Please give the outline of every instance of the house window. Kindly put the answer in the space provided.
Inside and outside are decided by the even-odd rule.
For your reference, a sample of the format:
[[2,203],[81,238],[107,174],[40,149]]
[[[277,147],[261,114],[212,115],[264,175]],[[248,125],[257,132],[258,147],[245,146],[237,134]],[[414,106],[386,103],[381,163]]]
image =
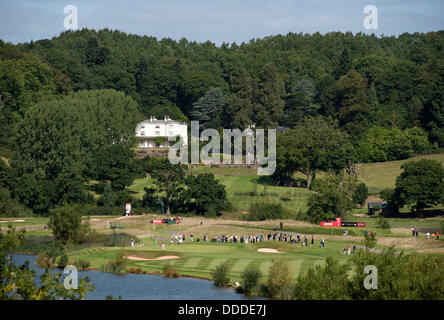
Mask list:
[[157,136],[160,136],[160,131],[155,131],[155,135]]
[[169,131],[168,134],[169,136],[173,136],[174,135],[174,131]]
[[156,125],[155,127],[156,129],[160,129],[160,125]]
[[143,131],[141,131],[140,134],[141,136],[145,136],[145,132]]

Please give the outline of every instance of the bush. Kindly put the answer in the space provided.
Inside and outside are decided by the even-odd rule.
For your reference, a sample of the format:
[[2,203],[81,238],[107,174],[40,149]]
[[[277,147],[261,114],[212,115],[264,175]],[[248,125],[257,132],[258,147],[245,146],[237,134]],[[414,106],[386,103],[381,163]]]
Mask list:
[[274,203],[260,202],[251,204],[249,210],[249,214],[245,218],[250,221],[262,221],[272,219],[281,219],[286,217],[286,214],[281,204],[279,203]]
[[124,232],[122,233],[113,233],[105,235],[101,234],[104,238],[102,243],[106,246],[113,247],[121,247],[126,246],[130,244],[132,238],[136,243],[140,242],[138,238],[130,234]]
[[287,298],[289,292],[287,287],[293,284],[293,274],[291,270],[287,260],[279,259],[274,261],[271,267],[268,275],[268,279],[266,283],[266,292],[269,297],[274,298]]
[[246,295],[250,295],[253,288],[257,285],[259,280],[262,276],[262,274],[260,270],[256,267],[249,267],[245,268],[241,275],[241,286],[243,291]]
[[[11,217],[21,217],[30,216],[32,212],[20,204],[17,200],[18,199],[12,199],[9,190],[5,188],[0,188],[0,216]],[[0,158],[0,162],[2,161]]]
[[60,241],[64,244],[69,243],[82,243],[86,234],[89,230],[89,224],[82,225],[82,215],[78,212],[78,208],[74,207],[68,207],[59,209],[50,216],[48,226],[52,231],[55,238]]
[[136,274],[143,274],[146,272],[142,271],[143,270],[139,267],[134,267],[136,268],[131,267],[127,272],[129,273]]
[[42,252],[38,254],[36,260],[36,264],[41,267],[51,269],[54,267],[55,263],[55,261],[51,258],[46,255],[46,253]]
[[169,262],[165,264],[164,264],[162,268],[163,273],[163,277],[170,278],[176,278],[181,277],[181,275],[178,271],[177,269],[172,268],[171,264]]
[[119,250],[116,254],[113,260],[110,260],[107,265],[102,266],[101,271],[106,272],[117,273],[121,273],[125,271],[126,269],[126,262],[123,250]]
[[63,254],[59,257],[58,262],[57,264],[60,269],[64,269],[68,264],[68,257],[65,252],[64,254]]
[[74,263],[77,268],[81,270],[85,270],[89,268],[90,266],[90,262],[86,260],[80,259],[76,261],[74,262],[76,263]]
[[387,219],[381,218],[382,219],[378,219],[377,224],[379,228],[384,229],[390,229],[391,227],[389,221]]
[[215,269],[212,274],[213,275],[214,283],[215,286],[226,286],[229,282],[228,271],[228,267],[226,263],[220,263]]
[[354,192],[352,197],[353,201],[354,204],[358,204],[362,206],[365,202],[368,196],[368,189],[365,183],[363,182],[362,182],[357,185],[355,192]]
[[330,257],[327,257],[325,265],[322,266],[318,265],[310,269],[305,273],[299,276],[295,284],[293,291],[292,298],[299,300],[317,300],[326,299],[345,300],[350,298],[347,283],[349,282],[348,273],[350,268],[348,264],[343,264]]
[[52,242],[51,246],[44,251],[39,252],[35,263],[42,267],[47,268],[54,268],[56,264],[57,257],[58,257],[65,254],[64,247],[58,242]]
[[24,242],[20,244],[16,247],[14,251],[15,253],[30,254],[37,254],[42,252],[49,251],[54,246],[54,242],[53,238],[47,235],[43,236],[33,235],[27,235],[24,240]]

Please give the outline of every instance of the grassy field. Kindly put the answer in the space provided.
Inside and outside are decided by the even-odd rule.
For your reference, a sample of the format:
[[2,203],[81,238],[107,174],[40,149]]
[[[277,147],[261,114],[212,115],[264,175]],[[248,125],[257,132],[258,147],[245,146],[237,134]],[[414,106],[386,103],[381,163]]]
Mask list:
[[[211,172],[215,174],[226,187],[228,199],[233,205],[236,212],[247,212],[252,203],[264,201],[269,202],[280,203],[290,214],[294,215],[300,210],[305,211],[307,199],[311,192],[303,188],[290,188],[266,185],[259,183],[255,169],[251,168],[214,168],[202,166],[195,166],[188,171],[195,174]],[[407,160],[363,164],[359,178],[361,181],[365,182],[371,194],[376,194],[384,188],[394,188],[396,177],[402,172],[401,165],[408,161],[423,159],[432,159],[444,163],[444,153],[417,156]],[[144,193],[143,188],[151,185],[150,177],[142,179],[136,179],[128,189],[137,198],[141,199]],[[360,210],[356,210],[355,212],[365,213],[367,208]],[[301,173],[294,176],[301,178],[305,178]],[[322,178],[324,174],[322,172],[318,174],[318,178]]]
[[[175,255],[181,258],[169,260],[149,260],[139,261],[127,260],[127,269],[140,267],[144,271],[151,273],[159,272],[166,263],[177,269],[182,275],[210,279],[212,271],[220,262],[227,262],[231,283],[239,281],[241,273],[246,266],[257,266],[265,277],[274,259],[283,258],[289,261],[295,277],[313,266],[323,264],[327,257],[333,257],[344,263],[352,257],[342,255],[342,248],[355,245],[362,245],[362,228],[321,228],[320,226],[290,219],[284,220],[284,232],[298,233],[307,235],[309,242],[313,233],[316,244],[305,247],[297,244],[275,241],[247,244],[232,244],[205,242],[191,243],[188,238],[185,243],[178,245],[170,244],[169,240],[172,234],[179,233],[192,234],[201,240],[203,235],[216,236],[220,234],[230,235],[265,234],[272,233],[273,226],[281,221],[246,222],[236,219],[248,211],[251,203],[266,201],[280,204],[294,216],[299,210],[306,211],[306,203],[311,191],[301,188],[278,187],[259,183],[255,170],[250,168],[209,168],[202,166],[196,166],[189,170],[194,173],[213,172],[226,187],[227,195],[234,208],[234,212],[217,219],[208,219],[201,217],[187,217],[180,225],[164,225],[153,227],[149,219],[162,216],[149,215],[126,217],[99,216],[90,218],[91,227],[100,232],[109,233],[108,221],[115,221],[125,226],[125,232],[137,238],[140,246],[132,249],[129,244],[124,247],[126,256],[133,256],[152,259],[166,255]],[[382,249],[393,246],[398,250],[409,252],[434,253],[442,254],[444,249],[444,241],[427,240],[424,232],[440,230],[444,224],[441,216],[425,218],[388,218],[391,229],[381,229],[378,225],[379,219],[362,215],[367,209],[362,209],[346,215],[342,221],[359,221],[368,224],[365,229],[377,233],[378,242],[376,248]],[[407,161],[396,161],[383,163],[365,164],[360,178],[368,185],[370,191],[376,192],[387,187],[393,187],[396,177],[401,171],[400,166]],[[68,249],[69,260],[73,262],[79,259],[90,261],[91,267],[99,269],[113,259],[120,248],[96,246],[79,249]],[[19,229],[25,227],[29,235],[51,235],[50,231],[42,229],[48,222],[48,218],[23,217],[23,218],[1,218],[0,227],[4,231],[10,222]],[[143,189],[151,184],[151,178],[136,179],[128,189],[135,197],[141,199],[144,193]],[[413,159],[427,158],[444,162],[444,153],[432,155],[420,156]],[[257,252],[259,248],[275,248],[281,253],[269,253]],[[409,231],[412,227],[420,229],[420,237],[412,238]],[[163,251],[154,239],[159,235],[167,248]],[[326,239],[326,248],[320,248],[319,241],[322,236]],[[344,229],[350,231],[348,236],[341,235]],[[23,219],[23,223],[14,220]],[[360,216],[354,216],[359,211]]]
[[[142,257],[156,257],[160,255],[179,255],[180,259],[164,260],[136,261],[128,260],[127,268],[138,267],[147,272],[153,273],[162,270],[163,265],[169,263],[183,275],[211,279],[212,270],[221,262],[227,262],[230,282],[239,281],[241,273],[247,265],[259,268],[265,276],[274,259],[285,258],[291,266],[295,277],[316,264],[323,264],[326,257],[333,256],[344,262],[351,257],[342,255],[343,242],[330,240],[324,249],[320,247],[317,240],[314,246],[303,247],[299,245],[280,242],[267,242],[248,244],[211,243],[207,242],[194,243],[188,242],[178,245],[167,245],[165,252],[157,246],[152,239],[144,241],[144,248],[125,248],[127,255]],[[85,259],[91,262],[92,267],[99,268],[114,257],[119,248],[96,247],[83,249],[71,252],[69,256],[70,260]],[[258,252],[257,248],[275,248],[283,253],[268,253]]]
[[[248,211],[251,204],[257,202],[265,202],[280,203],[289,213],[294,215],[300,210],[305,211],[307,199],[311,191],[301,188],[291,188],[265,185],[258,183],[258,176],[253,174],[242,174],[240,175],[225,175],[217,176],[220,181],[226,186],[227,198],[233,205],[235,211],[245,212]],[[136,198],[142,199],[144,194],[143,189],[151,184],[151,179],[149,177],[141,179],[136,179],[128,189]],[[227,169],[235,173],[240,172],[236,169]]]
[[396,177],[402,172],[401,165],[409,161],[415,161],[421,159],[430,159],[438,161],[444,164],[444,153],[437,153],[439,154],[422,155],[418,156],[405,160],[384,162],[364,164],[363,163],[362,172],[359,178],[366,184],[369,189],[369,193],[376,193],[380,191],[385,188],[393,188],[395,185]]

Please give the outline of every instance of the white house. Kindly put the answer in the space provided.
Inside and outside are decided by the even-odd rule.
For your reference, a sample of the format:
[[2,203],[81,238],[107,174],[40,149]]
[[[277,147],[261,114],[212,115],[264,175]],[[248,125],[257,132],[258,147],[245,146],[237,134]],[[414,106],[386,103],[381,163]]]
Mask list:
[[172,141],[168,141],[168,137],[175,137],[179,136],[183,139],[184,145],[187,145],[187,124],[183,122],[176,121],[171,119],[167,116],[164,117],[164,120],[157,120],[155,117],[151,116],[149,120],[146,120],[139,123],[136,128],[136,136],[138,139],[138,148],[168,148],[176,142]]

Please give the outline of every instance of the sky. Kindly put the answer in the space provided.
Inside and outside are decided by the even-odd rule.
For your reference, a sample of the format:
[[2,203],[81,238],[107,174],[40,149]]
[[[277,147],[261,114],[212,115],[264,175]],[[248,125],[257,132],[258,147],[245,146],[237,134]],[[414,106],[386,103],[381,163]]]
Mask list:
[[[275,0],[87,0],[0,0],[0,39],[6,42],[18,43],[55,37],[65,30],[64,21],[68,14],[64,12],[65,6],[73,5],[77,8],[78,28],[119,30],[128,33],[178,40],[184,38],[193,41],[203,42],[208,40],[217,44],[236,42],[240,43],[272,35],[292,33],[324,33],[338,31],[355,33],[360,32],[379,35],[396,36],[405,32],[424,32],[444,30],[444,0]],[[364,13],[364,8],[371,4],[377,8],[377,29],[365,29],[364,20],[368,14]]]

